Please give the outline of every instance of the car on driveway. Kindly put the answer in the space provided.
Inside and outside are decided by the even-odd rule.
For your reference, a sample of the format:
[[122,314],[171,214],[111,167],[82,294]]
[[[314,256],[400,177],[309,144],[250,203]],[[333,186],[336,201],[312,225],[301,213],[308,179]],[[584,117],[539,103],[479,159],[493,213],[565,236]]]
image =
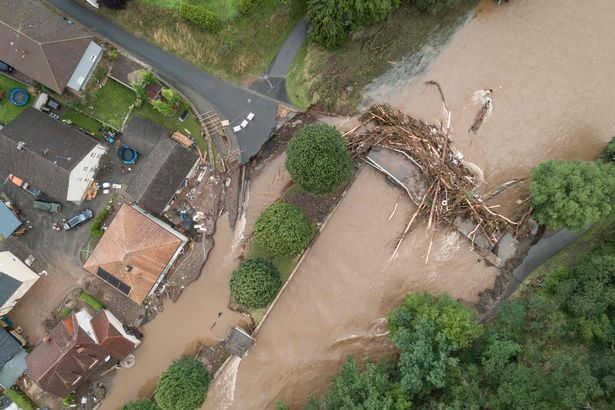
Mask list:
[[85,208],[85,209],[71,217],[66,221],[63,225],[64,230],[70,230],[80,225],[89,220],[93,217],[93,212],[89,208]]
[[15,69],[11,66],[7,64],[2,61],[0,61],[0,71],[3,72],[8,73],[12,73],[14,70]]

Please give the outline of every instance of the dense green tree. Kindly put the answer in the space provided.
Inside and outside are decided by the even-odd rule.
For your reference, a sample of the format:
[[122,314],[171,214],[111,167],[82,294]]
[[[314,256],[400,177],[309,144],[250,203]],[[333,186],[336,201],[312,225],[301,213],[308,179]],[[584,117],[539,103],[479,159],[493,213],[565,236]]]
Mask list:
[[207,370],[199,360],[185,357],[174,361],[169,368],[162,373],[158,382],[155,392],[155,400],[157,405],[163,410],[194,410],[200,408],[206,397],[208,387],[211,379]]
[[331,126],[322,124],[304,126],[291,140],[288,144],[286,166],[294,181],[307,192],[320,195],[329,193],[340,187],[342,183],[350,179],[352,170],[352,162],[346,146],[346,142],[338,130]]
[[547,384],[541,369],[537,366],[531,367],[515,364],[510,364],[502,373],[501,382],[497,390],[497,394],[492,399],[492,407],[504,409],[524,409],[545,410],[552,409],[552,405],[547,400],[546,396],[547,388]]
[[598,161],[591,162],[585,161],[548,161],[540,164],[531,171],[532,181],[530,188],[536,218],[541,223],[553,229],[565,228],[574,230],[578,230],[588,224],[596,222],[611,212],[613,208],[613,198],[615,194],[615,165]]
[[576,409],[580,408],[603,394],[598,381],[592,374],[585,355],[580,350],[569,350],[556,352],[550,363],[550,371],[548,375],[548,388],[545,394],[556,396],[551,401],[567,409]]
[[120,410],[157,410],[159,409],[154,402],[144,399],[145,400],[132,401],[128,403],[123,405]]
[[305,215],[302,210],[295,206],[284,202],[278,201],[264,210],[255,222],[254,231],[254,237],[257,244],[273,256],[292,256],[298,254],[308,246],[314,234],[314,229]]
[[162,115],[166,117],[170,117],[174,115],[175,114],[175,110],[173,106],[160,99],[155,99],[157,100],[151,100],[150,103],[151,104],[153,109],[160,113]]
[[275,297],[281,286],[281,282],[279,272],[272,262],[263,258],[259,257],[243,261],[236,270],[232,273],[230,281],[230,289],[233,299],[240,305],[248,309],[253,309],[266,307]]
[[402,393],[398,383],[394,382],[395,364],[390,362],[383,361],[376,363],[366,362],[362,371],[359,370],[354,360],[350,356],[341,371],[333,380],[330,388],[322,404],[322,408],[326,410],[356,409],[375,410],[398,410],[410,408],[407,396]]
[[515,362],[516,356],[522,352],[523,348],[521,345],[509,340],[502,340],[494,339],[489,345],[484,354],[482,362],[483,368],[485,373],[488,377],[489,382],[497,383],[499,381],[502,374],[511,363]]

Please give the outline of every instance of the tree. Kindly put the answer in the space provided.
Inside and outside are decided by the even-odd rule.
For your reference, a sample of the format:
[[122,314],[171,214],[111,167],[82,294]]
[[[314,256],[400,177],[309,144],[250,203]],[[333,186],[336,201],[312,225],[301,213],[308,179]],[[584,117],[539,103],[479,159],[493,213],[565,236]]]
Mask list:
[[266,307],[275,297],[281,286],[281,282],[278,270],[272,262],[262,258],[258,257],[253,259],[248,259],[242,262],[236,270],[232,273],[230,281],[230,288],[231,294],[235,302],[248,309],[253,309]]
[[174,115],[175,114],[175,110],[173,106],[164,101],[160,99],[155,99],[157,100],[151,100],[150,102],[153,108],[157,111],[162,115],[166,117],[170,117]]
[[548,391],[556,396],[553,402],[564,408],[571,409],[578,409],[584,407],[584,405],[601,396],[603,392],[599,384],[598,379],[593,376],[587,361],[586,355],[576,349],[572,351],[559,351],[554,354],[551,363],[551,369],[547,377]]
[[302,210],[295,206],[284,202],[276,202],[263,211],[256,221],[254,229],[254,237],[257,244],[268,252],[271,256],[291,256],[299,253],[308,246],[314,234],[314,229],[305,215]]
[[161,375],[155,391],[155,400],[157,405],[163,410],[194,410],[200,408],[206,397],[208,387],[211,379],[207,370],[199,360],[192,358],[185,357],[173,362],[169,368]]
[[331,126],[322,124],[305,126],[292,138],[288,145],[286,167],[295,182],[306,191],[318,195],[327,194],[339,188],[342,183],[350,179],[352,172],[352,162],[344,139],[338,130]]
[[596,222],[613,210],[612,199],[615,192],[615,165],[598,161],[591,162],[585,161],[548,161],[540,164],[531,171],[533,180],[530,186],[530,190],[537,220],[553,229],[565,228],[574,230],[578,230],[588,224]]
[[502,374],[509,365],[514,362],[517,355],[522,352],[523,348],[521,345],[509,340],[500,340],[496,339],[491,341],[487,349],[484,353],[482,361],[483,368],[487,376],[489,381],[497,384]]
[[547,385],[542,371],[538,366],[530,367],[514,364],[508,366],[502,374],[502,380],[497,390],[497,395],[492,398],[492,404],[489,408],[514,409],[524,409],[547,410],[553,408],[547,401]]
[[160,409],[156,406],[156,404],[149,400],[139,400],[137,401],[132,401],[128,403],[123,405],[120,410],[156,410]]
[[127,6],[128,0],[100,0],[100,4],[104,6],[105,7],[112,9],[123,9]]

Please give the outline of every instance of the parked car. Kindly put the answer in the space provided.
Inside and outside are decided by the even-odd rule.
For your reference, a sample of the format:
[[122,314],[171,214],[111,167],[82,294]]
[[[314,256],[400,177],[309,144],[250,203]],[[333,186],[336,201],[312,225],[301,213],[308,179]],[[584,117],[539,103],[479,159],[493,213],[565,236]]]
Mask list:
[[34,208],[37,209],[48,212],[53,213],[58,213],[61,209],[61,208],[60,204],[39,200],[35,200],[34,203]]
[[77,214],[69,218],[63,225],[64,230],[68,230],[72,229],[89,220],[93,217],[93,213],[90,209],[86,208]]
[[0,71],[7,73],[12,73],[14,70],[15,69],[11,66],[1,61],[0,62]]
[[58,110],[61,106],[59,103],[54,100],[50,99],[48,99],[47,104],[51,109]]

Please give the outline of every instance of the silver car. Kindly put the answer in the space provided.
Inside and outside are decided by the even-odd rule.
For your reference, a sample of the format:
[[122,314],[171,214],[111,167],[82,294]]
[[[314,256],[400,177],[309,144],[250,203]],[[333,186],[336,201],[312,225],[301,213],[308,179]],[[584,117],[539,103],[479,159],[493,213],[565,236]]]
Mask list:
[[89,220],[93,217],[93,213],[90,209],[86,208],[77,214],[69,218],[63,225],[64,230],[68,230],[72,229]]

